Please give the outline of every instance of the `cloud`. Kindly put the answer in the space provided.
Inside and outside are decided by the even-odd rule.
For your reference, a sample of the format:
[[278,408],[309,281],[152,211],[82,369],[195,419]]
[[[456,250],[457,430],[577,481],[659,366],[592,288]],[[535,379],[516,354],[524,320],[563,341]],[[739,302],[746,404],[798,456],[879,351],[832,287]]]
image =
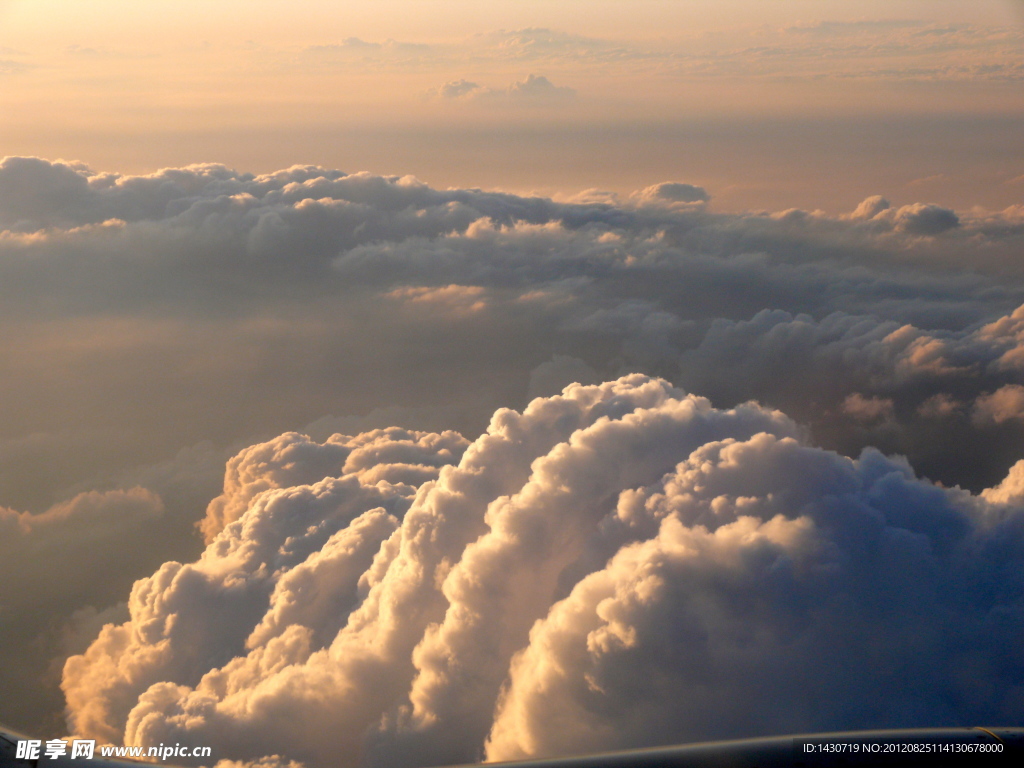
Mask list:
[[980,424],[990,423],[999,424],[1012,419],[1019,419],[1024,418],[1024,386],[1009,384],[991,393],[980,396],[975,402],[973,409],[973,418]]
[[[455,415],[456,422],[432,421],[429,431],[455,425],[474,435],[503,401],[524,405],[531,372],[557,355],[585,360],[601,379],[637,369],[667,375],[727,403],[753,397],[790,408],[801,421],[822,422],[852,393],[893,400],[895,421],[901,424],[928,398],[942,393],[965,402],[1014,382],[1022,336],[1014,310],[1024,303],[1024,285],[1011,273],[1014,254],[1024,237],[1018,212],[959,214],[929,203],[894,206],[876,195],[850,213],[716,214],[704,205],[711,195],[699,185],[674,180],[649,186],[619,205],[612,197],[563,202],[469,189],[438,190],[410,177],[385,177],[300,166],[256,177],[211,164],[135,176],[95,172],[80,164],[8,157],[0,168],[0,285],[6,321],[25,329],[14,336],[4,400],[23,409],[49,381],[38,369],[38,348],[82,385],[54,400],[79,404],[94,430],[123,424],[123,434],[152,435],[151,462],[163,459],[156,451],[211,440],[222,446],[304,426],[329,413],[352,415],[395,406]],[[816,390],[815,398],[781,397],[787,385],[777,366],[801,373],[793,380]],[[955,476],[951,458],[939,476],[980,490],[996,477]],[[474,373],[453,382],[434,361],[453,357]],[[208,414],[189,414],[180,392],[198,386]],[[922,460],[921,444],[909,438],[890,447]],[[139,392],[158,402],[175,403],[178,414],[142,406]],[[827,446],[858,452],[861,445],[822,437]],[[975,269],[965,274],[961,258],[969,247]],[[426,393],[454,387],[446,403]],[[131,416],[111,403],[138,402]],[[163,359],[160,376],[146,355]]]
[[443,99],[454,99],[470,97],[489,91],[478,83],[462,79],[447,82],[435,91],[436,95]]
[[397,289],[386,294],[388,298],[403,302],[424,304],[438,310],[463,315],[472,314],[483,310],[487,307],[486,290],[479,286],[463,286],[452,284],[438,288],[422,286]]
[[677,70],[690,76],[717,77],[741,74],[764,78],[840,79],[915,81],[1012,81],[1024,76],[1018,54],[1023,40],[1019,30],[963,24],[930,24],[913,20],[866,19],[854,22],[822,21],[790,25],[778,30],[757,29],[734,47],[682,58],[676,64]]
[[[761,26],[735,27],[725,34],[702,35],[698,30],[678,37],[672,44],[575,35],[561,30],[537,27],[479,33],[466,39],[431,45],[409,41],[366,42],[357,38],[307,47],[302,54],[303,65],[331,63],[407,72],[410,62],[443,71],[507,72],[511,63],[558,72],[620,78],[658,78],[665,85],[739,77],[756,78],[766,85],[781,81],[861,80],[916,82],[1012,82],[1024,76],[1019,57],[1024,40],[1017,29],[966,24],[929,24],[913,20],[867,19],[855,22],[819,21],[772,29]],[[276,54],[288,62],[289,56],[282,51]]]
[[15,60],[7,59],[0,59],[0,75],[11,75],[20,73],[24,71],[29,67],[23,63]]
[[497,104],[502,103],[517,104],[550,105],[564,103],[576,98],[576,90],[563,86],[555,86],[546,76],[530,74],[524,80],[516,81],[505,88],[501,89],[484,86],[472,81],[461,79],[450,81],[428,93],[445,100],[458,100]]
[[266,54],[275,65],[286,72],[290,71],[308,73],[310,69],[343,69],[349,71],[360,68],[376,72],[392,69],[407,71],[412,64],[434,66],[446,61],[446,52],[443,47],[418,42],[387,39],[381,42],[369,41],[353,36],[336,43],[324,43],[307,46],[296,56],[290,52],[266,48]]
[[573,98],[577,94],[573,89],[562,86],[556,86],[547,78],[541,75],[530,74],[525,80],[514,82],[508,89],[509,97],[513,99],[535,101],[561,101]]
[[[7,648],[46,647],[29,662],[15,649],[9,668],[44,670],[63,654],[62,631],[83,640],[99,616],[126,600],[129,586],[171,560],[183,563],[180,577],[167,566],[161,579],[215,583],[220,576],[194,565],[203,544],[213,546],[256,506],[292,489],[348,478],[300,498],[302,504],[337,503],[350,492],[360,516],[379,507],[404,526],[401,506],[465,458],[466,447],[504,406],[522,409],[535,397],[549,398],[571,383],[592,384],[633,373],[664,377],[726,410],[752,399],[790,414],[815,444],[854,458],[867,446],[905,455],[920,475],[978,492],[998,485],[1024,452],[1024,422],[971,417],[1023,383],[1024,287],[1015,267],[1024,236],[1021,211],[961,211],[872,197],[844,215],[809,210],[718,214],[705,187],[679,180],[653,184],[624,199],[594,193],[563,201],[475,189],[436,189],[414,178],[299,166],[256,176],[209,163],[136,176],[96,171],[76,162],[8,157],[0,166],[0,314],[8,331],[0,375],[0,499],[34,516],[85,493],[126,493],[137,486],[161,500],[165,511],[134,533],[143,544],[89,594],[69,594],[54,607],[52,629],[27,621]],[[179,656],[182,634],[152,664],[118,671],[117,695],[93,711],[76,699],[83,721],[122,729],[140,696],[180,698],[156,683],[187,687],[194,707],[203,675],[231,659]],[[392,524],[371,514],[307,573],[326,573],[340,585],[321,605],[342,615],[360,594],[344,552],[369,553]],[[307,645],[317,659],[329,625],[298,635],[285,618],[266,621],[266,657],[236,674],[255,676]],[[412,702],[395,703],[411,689],[411,672],[351,723],[401,731],[424,721]],[[265,618],[281,572],[254,588],[247,629],[222,639],[223,654],[250,654],[245,641]],[[24,723],[60,716],[55,689],[49,705],[26,704]],[[287,593],[274,597],[280,617],[307,616]],[[44,562],[26,564],[27,582],[51,585]],[[425,676],[416,696],[448,706]],[[131,635],[105,630],[106,654]],[[522,487],[521,477],[499,494],[490,486],[485,505]],[[101,548],[82,556],[88,570],[102,566]],[[189,599],[221,609],[218,587],[208,595]],[[54,528],[54,540],[74,553],[73,537]],[[400,634],[409,652],[425,636]]]
[[860,203],[853,212],[843,217],[855,220],[872,220],[890,208],[890,202],[880,195],[876,195],[867,198]]
[[945,182],[949,180],[949,175],[942,173],[927,176],[912,180],[905,185],[908,187],[912,187],[925,186],[941,182]]
[[360,51],[375,51],[382,48],[381,43],[369,42],[353,36],[346,39],[337,45],[326,45],[312,46],[307,50],[319,52],[326,51],[331,51],[339,49],[344,49]]
[[641,205],[659,205],[668,206],[705,203],[710,200],[708,193],[701,187],[689,184],[677,182],[665,182],[645,188],[634,194],[632,199]]
[[[913,456],[913,464],[930,476],[980,489],[994,482],[1015,462],[1016,427],[1008,426],[999,437],[980,438],[980,433],[995,423],[1003,424],[1014,418],[1017,370],[1019,310],[1003,317],[962,332],[925,331],[912,325],[883,322],[876,318],[835,313],[815,322],[811,317],[764,311],[747,322],[716,321],[698,346],[681,354],[679,382],[726,403],[755,397],[783,408],[811,427],[816,439],[852,454],[868,445],[885,445],[887,449]],[[938,445],[951,446],[959,440],[988,446],[973,466],[962,450],[947,454]],[[838,411],[851,417],[857,426],[839,427],[833,415]],[[998,472],[991,464],[994,451],[1000,455]],[[786,371],[801,371],[799,379],[788,378]],[[948,471],[955,465],[956,481]],[[886,426],[884,435],[874,427]]]
[[[150,545],[150,537],[159,530],[164,508],[162,500],[149,490],[136,487],[120,491],[87,491],[36,514],[0,508],[0,552],[4,565],[4,578],[0,588],[0,600],[5,616],[3,629],[5,667],[16,659],[15,644],[46,632],[48,622],[56,620],[65,612],[84,604],[106,606],[122,598],[132,581],[131,574],[147,567],[160,555]],[[33,663],[43,663],[33,655]]]
[[[63,675],[72,728],[81,734],[139,744],[207,744],[228,761],[392,766],[460,762],[481,754],[496,760],[765,733],[1019,720],[1024,673],[1012,641],[1024,628],[1024,594],[1010,574],[1024,555],[1018,465],[1003,484],[979,496],[920,480],[906,462],[869,449],[854,460],[812,445],[789,417],[754,403],[721,410],[658,379],[633,375],[599,385],[570,384],[561,395],[535,399],[524,411],[498,410],[486,432],[456,455],[451,436],[378,432],[315,443],[291,434],[243,452],[229,478],[251,465],[278,478],[278,484],[254,494],[194,563],[168,562],[132,588],[128,622],[107,625],[87,651],[68,660]],[[430,458],[439,471],[417,482],[389,480],[398,455]],[[343,465],[327,457],[350,448]],[[330,464],[334,474],[313,481]]]
[[[821,419],[851,394],[893,399],[897,420],[940,392],[965,401],[1012,383],[1021,343],[1014,309],[1024,303],[1024,287],[1012,274],[1013,255],[1024,237],[1018,213],[962,214],[929,204],[892,205],[878,196],[839,216],[793,210],[780,215],[716,214],[706,208],[706,189],[677,180],[646,187],[621,205],[610,198],[568,203],[469,189],[436,190],[417,180],[300,166],[257,177],[210,164],[134,177],[94,172],[79,164],[10,157],[0,165],[0,285],[6,321],[22,323],[26,332],[14,337],[7,402],[28,403],[45,382],[31,379],[36,348],[87,385],[76,390],[96,429],[113,425],[156,436],[166,428],[186,430],[173,445],[240,440],[302,426],[337,410],[337,382],[343,380],[350,415],[387,407],[452,408],[423,394],[434,385],[402,374],[415,358],[417,376],[443,376],[433,361],[455,354],[492,385],[472,388],[470,377],[454,382],[462,429],[474,433],[501,402],[524,404],[531,371],[557,355],[585,360],[601,378],[636,369],[676,377],[698,392],[730,400],[777,397],[785,381],[764,373],[784,357],[822,397],[814,414],[799,409],[800,419]],[[162,419],[159,411],[139,407],[131,418],[110,403],[138,400],[139,391],[169,402],[197,385],[220,427],[205,417]],[[972,391],[922,391],[911,406],[886,388],[910,389],[943,378],[960,386],[973,377]],[[748,348],[743,377],[727,376],[722,366],[736,344]],[[144,360],[156,350],[164,361],[164,375]],[[976,268],[965,274],[960,260],[969,247]],[[825,366],[825,358],[849,379],[846,385]],[[126,371],[119,385],[104,371]]]
[[871,196],[860,203],[854,211],[839,218],[855,221],[868,221],[888,224],[898,231],[908,234],[926,236],[936,236],[960,226],[960,220],[954,211],[934,204],[916,203],[893,209],[888,200],[881,196]]
[[924,22],[908,19],[864,19],[856,21],[822,21],[798,22],[786,25],[781,29],[788,34],[814,36],[822,35],[826,37],[847,34],[855,34],[863,32],[883,32],[907,29],[918,30],[926,26]]
[[605,568],[587,576],[531,630],[529,645],[515,657],[488,743],[487,758],[498,760],[751,733],[826,730],[855,710],[861,724],[909,725],[929,709],[930,722],[955,722],[957,706],[987,708],[998,721],[1020,704],[1000,696],[985,678],[948,674],[923,686],[905,683],[904,671],[934,669],[934,649],[975,669],[991,661],[1015,678],[1018,663],[1005,654],[1005,639],[984,638],[992,615],[987,607],[948,623],[945,578],[960,546],[973,548],[978,524],[969,499],[918,482],[899,464],[870,453],[853,462],[773,436],[759,435],[749,440],[705,446],[656,487],[629,501],[629,515],[659,521],[655,537],[620,549]]
[[1005,479],[995,487],[984,490],[981,495],[986,501],[992,504],[1019,506],[1024,502],[1024,459],[1014,464]]
[[962,411],[963,405],[951,396],[945,393],[939,393],[925,400],[918,408],[918,414],[926,418],[943,418],[957,414]]
[[855,392],[845,398],[842,404],[842,411],[859,420],[872,421],[891,417],[893,412],[893,400],[886,398],[873,397],[867,398],[860,394]]
[[620,54],[623,49],[611,41],[577,35],[558,30],[537,27],[514,30],[502,30],[474,35],[469,43],[475,47],[494,52],[497,56],[518,59],[551,59],[580,58]]
[[223,493],[210,502],[200,527],[208,543],[228,525],[240,518],[254,498],[265,491],[317,481],[342,474],[353,474],[370,485],[380,482],[420,484],[426,480],[435,478],[440,467],[458,460],[468,442],[455,432],[446,432],[440,435],[391,428],[363,433],[353,438],[336,433],[320,444],[301,434],[289,433],[270,441],[245,448],[227,463]]
[[137,487],[124,490],[83,492],[38,513],[0,508],[0,561],[4,572],[0,584],[0,688],[20,692],[7,703],[7,718],[37,718],[38,727],[52,728],[59,720],[50,713],[63,708],[57,688],[60,667],[71,652],[81,652],[93,637],[86,630],[86,614],[96,614],[95,605],[103,609],[123,599],[136,574],[146,572],[167,555],[153,546],[153,539],[168,528],[163,501],[150,490]]
[[930,236],[937,235],[959,226],[959,219],[953,211],[936,205],[915,204],[911,206],[905,206],[897,210],[895,217],[896,228],[907,233]]

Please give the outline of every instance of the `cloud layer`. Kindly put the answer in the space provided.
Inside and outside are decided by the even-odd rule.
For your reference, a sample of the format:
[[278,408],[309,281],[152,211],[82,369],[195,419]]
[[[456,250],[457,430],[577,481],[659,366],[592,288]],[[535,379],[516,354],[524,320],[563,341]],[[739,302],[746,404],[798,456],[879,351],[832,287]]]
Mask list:
[[71,658],[63,671],[71,724],[76,733],[142,745],[179,742],[211,745],[218,756],[235,760],[292,759],[307,765],[410,765],[562,754],[690,740],[793,731],[1015,721],[1024,713],[1024,662],[1017,650],[1024,627],[1024,523],[1018,465],[1003,484],[980,497],[920,480],[905,462],[868,450],[855,460],[807,444],[800,428],[784,414],[750,403],[725,411],[656,379],[634,375],[600,385],[571,385],[562,395],[534,400],[522,413],[501,409],[478,440],[391,430],[315,443],[294,433],[248,449],[231,461],[224,496],[210,505],[207,533],[220,529],[195,563],[169,562],[133,587],[127,623],[107,625],[86,653]]
[[[402,754],[437,754],[437,760],[567,748],[529,729],[513,734],[507,721],[534,709],[516,656],[531,644],[533,622],[583,608],[582,596],[555,608],[633,544],[654,548],[662,524],[639,521],[596,528],[590,541],[564,548],[574,561],[505,548],[485,512],[544,539],[518,511],[534,507],[587,531],[586,504],[607,517],[621,494],[657,483],[702,445],[762,432],[837,452],[840,465],[871,447],[905,455],[918,475],[992,499],[1017,499],[1013,468],[1024,453],[1024,288],[1015,263],[1024,237],[1021,209],[956,211],[930,203],[869,197],[848,214],[830,215],[813,209],[720,214],[711,191],[685,181],[664,181],[623,196],[588,190],[568,200],[432,187],[411,177],[383,177],[304,165],[256,176],[214,164],[169,169],[145,176],[97,172],[79,163],[9,157],[0,163],[0,316],[8,329],[0,362],[0,496],[21,536],[46,540],[90,575],[90,590],[72,595],[48,563],[26,561],[18,573],[26,602],[51,605],[47,621],[4,625],[2,645],[26,680],[56,669],[110,624],[64,679],[77,728],[132,739],[168,737],[209,701],[211,722],[223,720],[225,755],[322,761],[322,748],[275,748],[293,737],[252,724],[236,708],[264,699],[249,688],[281,670],[364,686],[363,674],[380,683],[365,704],[339,703],[350,726],[346,743],[359,744],[369,759],[402,762]],[[754,399],[755,431],[735,425],[701,434],[666,457],[622,458],[623,476],[594,468],[578,509],[530,483],[532,462],[557,462],[554,449],[601,420],[573,399],[623,387],[626,410],[655,408],[640,392],[661,391],[662,383],[608,385],[544,403],[579,413],[526,440],[540,426],[506,439],[520,446],[464,475],[468,447],[499,442],[494,417],[577,382],[594,385],[639,371],[705,397],[723,412]],[[465,482],[450,493],[467,497],[444,533],[422,533],[404,573],[419,585],[400,600],[391,563],[412,544],[407,524],[449,518],[438,489]],[[91,514],[137,546],[120,551],[103,535],[89,555],[79,523]],[[16,710],[18,725],[59,717],[58,693]],[[501,596],[490,575],[523,566],[523,592]],[[466,741],[449,744],[431,723],[465,722]],[[353,667],[333,670],[331,649],[343,637]],[[495,637],[466,630],[460,618],[478,616]],[[298,706],[267,688],[267,708]],[[791,546],[774,527],[764,546]],[[627,589],[616,570],[601,589]],[[447,657],[465,659],[468,666],[448,668]]]
[[[812,427],[819,443],[853,454],[869,443],[905,453],[927,475],[980,490],[999,480],[1024,446],[1009,387],[1020,386],[1024,286],[1013,266],[1024,236],[1022,210],[957,212],[926,202],[895,205],[876,195],[842,216],[799,210],[737,215],[715,214],[706,189],[679,181],[651,185],[624,200],[593,190],[570,203],[469,189],[437,190],[415,180],[300,166],[259,177],[208,164],[131,177],[32,158],[7,158],[0,166],[0,292],[5,320],[21,332],[12,341],[4,393],[12,414],[39,413],[29,428],[50,435],[72,423],[107,432],[103,450],[124,458],[139,451],[137,429],[155,438],[145,457],[162,461],[161,450],[212,439],[221,445],[297,428],[343,408],[342,417],[395,406],[457,412],[423,426],[477,433],[501,404],[523,405],[533,372],[557,359],[575,360],[597,380],[636,370],[661,375],[726,405],[754,397],[784,409]],[[962,462],[927,433],[940,415],[996,460],[989,470]],[[855,397],[893,402],[888,419],[862,419],[846,406]],[[66,369],[77,384],[73,393],[50,375],[50,366]],[[443,360],[469,368],[472,376],[452,378]]]

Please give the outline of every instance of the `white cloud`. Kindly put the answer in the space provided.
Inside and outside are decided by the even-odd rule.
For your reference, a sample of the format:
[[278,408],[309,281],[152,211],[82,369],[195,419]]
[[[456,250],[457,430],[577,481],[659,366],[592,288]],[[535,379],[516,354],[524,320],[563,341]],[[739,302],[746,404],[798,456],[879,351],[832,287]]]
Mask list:
[[[1021,631],[1022,595],[1004,576],[1022,556],[1019,532],[1024,516],[1007,484],[979,497],[919,480],[906,462],[869,450],[855,460],[811,446],[788,417],[753,403],[722,411],[657,379],[634,375],[596,386],[569,385],[562,395],[536,399],[522,412],[496,411],[487,432],[467,447],[455,437],[390,430],[316,444],[291,434],[240,453],[227,477],[272,477],[265,491],[231,480],[240,508],[194,564],[167,563],[132,590],[129,622],[108,625],[88,650],[65,665],[64,685],[75,731],[145,745],[162,742],[209,745],[227,760],[296,760],[306,765],[399,765],[470,760],[486,747],[488,759],[549,755],[757,733],[1020,719],[1021,671],[1006,642]],[[416,483],[383,480],[410,455],[440,471]]]
[[223,493],[209,503],[206,515],[200,526],[208,543],[225,527],[239,518],[256,496],[267,490],[314,482],[330,477],[352,474],[369,486],[382,482],[417,486],[426,480],[435,478],[440,466],[457,461],[468,442],[453,431],[439,435],[390,428],[363,433],[354,438],[336,433],[320,444],[301,434],[289,433],[270,441],[245,448],[227,463]]

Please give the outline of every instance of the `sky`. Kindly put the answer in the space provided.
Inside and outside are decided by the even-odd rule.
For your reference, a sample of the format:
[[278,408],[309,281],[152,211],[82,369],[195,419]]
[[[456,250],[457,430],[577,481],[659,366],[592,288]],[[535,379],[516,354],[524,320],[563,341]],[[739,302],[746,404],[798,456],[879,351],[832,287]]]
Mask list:
[[[400,0],[373,4],[298,0],[283,14],[277,2],[44,1],[4,3],[0,64],[6,106],[0,124],[8,153],[81,160],[99,168],[135,174],[204,160],[262,173],[299,163],[417,177],[439,186],[474,186],[564,196],[591,187],[629,193],[665,173],[713,188],[723,211],[813,205],[837,212],[880,190],[913,201],[922,191],[946,206],[1000,205],[1013,194],[1004,186],[1024,169],[993,159],[1014,154],[1021,103],[1019,60],[1024,13],[1018,0],[882,2],[645,0],[635,3],[528,0],[500,3]],[[848,179],[841,189],[823,190],[819,179],[835,173]],[[983,152],[962,145],[965,132],[985,143]],[[517,88],[533,74],[551,87]],[[444,86],[464,81],[477,86],[459,91]]]
[[0,571],[0,722],[26,732],[146,746],[179,742],[213,748],[208,768],[407,768],[790,733],[868,728],[1019,724],[1024,717],[1024,159],[1024,6],[1020,2],[724,0],[453,2],[158,2],[0,2]]

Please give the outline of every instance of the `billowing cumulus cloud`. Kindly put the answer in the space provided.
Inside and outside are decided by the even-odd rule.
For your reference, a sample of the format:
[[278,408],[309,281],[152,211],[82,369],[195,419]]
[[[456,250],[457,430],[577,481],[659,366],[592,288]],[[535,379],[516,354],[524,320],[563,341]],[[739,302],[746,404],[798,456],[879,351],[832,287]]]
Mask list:
[[[1024,523],[1019,464],[1002,484],[979,496],[920,480],[906,462],[869,449],[854,459],[810,445],[802,429],[785,415],[752,402],[726,411],[649,376],[633,375],[600,385],[569,385],[561,395],[535,399],[524,411],[498,410],[485,433],[467,446],[454,437],[391,430],[315,443],[295,433],[248,449],[231,462],[225,494],[245,499],[195,563],[168,562],[132,589],[128,622],[107,624],[86,653],[69,659],[63,674],[72,728],[81,733],[136,744],[187,743],[210,745],[221,758],[255,765],[410,765],[562,754],[706,738],[834,728],[1017,721],[1024,712],[1024,664],[1014,642],[1024,630]],[[414,461],[434,474],[394,476]],[[274,477],[259,487],[236,478]]]
[[[1020,547],[1020,513],[992,529],[967,494],[942,491],[915,479],[907,467],[870,452],[853,461],[787,440],[761,434],[749,440],[706,444],[655,487],[633,495],[619,510],[630,523],[651,525],[656,535],[620,550],[604,569],[589,575],[531,631],[530,645],[515,657],[488,744],[488,756],[497,759],[640,744],[657,732],[659,742],[756,731],[767,733],[827,729],[852,716],[862,726],[873,722],[907,726],[919,721],[955,723],[976,718],[1011,721],[1020,705],[1020,657],[1008,648],[1003,615],[1019,628],[1019,584],[1009,588],[1017,605],[960,610],[983,583],[1005,596],[1004,567],[1019,561],[1020,550],[999,566],[959,558],[1012,539]],[[1007,674],[1006,687],[974,671],[983,666]],[[944,669],[922,686],[904,676],[919,680],[935,669]]]
[[[810,317],[763,311],[748,321],[715,321],[700,345],[683,353],[680,380],[699,392],[716,393],[727,402],[756,396],[784,408],[812,426],[817,437],[848,449],[883,442],[888,448],[912,455],[916,466],[924,466],[929,475],[951,479],[950,468],[957,466],[955,482],[977,487],[999,481],[991,455],[945,455],[933,445],[939,428],[947,433],[939,439],[952,449],[951,433],[959,433],[977,445],[986,443],[1001,454],[999,473],[1003,473],[1013,461],[1017,435],[1012,422],[1021,411],[1017,368],[1019,309],[995,321],[958,332],[924,330],[913,325],[881,322],[878,318],[834,313],[817,322]],[[861,426],[840,425],[835,416],[840,414]],[[783,375],[786,370],[801,370],[799,380]],[[886,431],[858,432],[871,424]],[[1004,431],[992,429],[1004,424]]]
[[914,204],[900,208],[895,214],[895,225],[899,230],[913,234],[926,235],[936,235],[958,226],[960,222],[955,213],[948,209],[935,205]]
[[254,497],[266,490],[313,482],[342,474],[353,474],[370,486],[382,481],[419,485],[426,480],[435,478],[439,467],[457,461],[468,442],[457,433],[427,434],[392,428],[360,434],[352,439],[336,434],[320,444],[303,435],[290,433],[243,450],[228,462],[224,482],[224,492],[210,503],[200,527],[208,543],[226,526],[241,517]]

